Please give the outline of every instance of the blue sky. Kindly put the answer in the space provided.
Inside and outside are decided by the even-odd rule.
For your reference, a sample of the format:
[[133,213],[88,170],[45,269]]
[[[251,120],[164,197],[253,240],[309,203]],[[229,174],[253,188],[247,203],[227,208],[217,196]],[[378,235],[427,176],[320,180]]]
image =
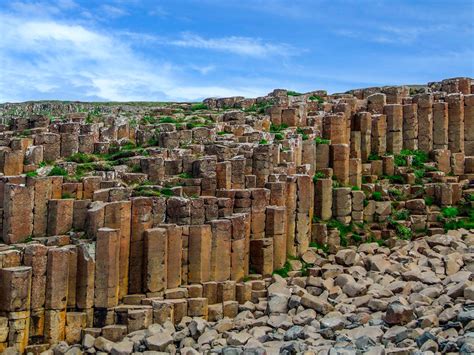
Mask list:
[[474,76],[474,1],[400,0],[342,0],[338,1],[280,0],[205,0],[195,1],[107,0],[99,1],[77,0],[0,0],[0,102],[44,99],[118,101],[130,100],[157,101],[195,101],[206,97],[242,95],[249,97],[263,96],[275,88],[285,88],[303,92],[318,89],[339,92],[360,87],[399,84],[424,83],[454,76]]

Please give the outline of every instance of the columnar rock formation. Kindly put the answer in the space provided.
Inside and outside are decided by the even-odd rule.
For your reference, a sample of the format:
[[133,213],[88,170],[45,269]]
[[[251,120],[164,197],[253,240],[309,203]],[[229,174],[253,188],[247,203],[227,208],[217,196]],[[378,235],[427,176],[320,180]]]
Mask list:
[[[0,350],[39,353],[63,341],[70,345],[82,343],[84,348],[123,354],[139,350],[174,351],[176,345],[191,349],[173,332],[152,331],[138,345],[129,340],[119,343],[128,334],[158,325],[190,325],[189,317],[200,317],[213,323],[251,311],[270,314],[273,329],[309,325],[333,310],[362,317],[340,295],[354,299],[353,305],[384,313],[383,321],[389,326],[406,324],[415,319],[414,308],[429,301],[421,296],[410,297],[411,309],[405,298],[410,295],[404,285],[370,293],[374,299],[362,299],[373,283],[385,287],[402,274],[403,281],[459,287],[449,292],[455,315],[438,319],[446,324],[464,312],[460,327],[473,331],[472,311],[462,311],[460,303],[472,303],[472,236],[468,229],[474,229],[474,190],[470,185],[474,175],[474,83],[468,78],[455,78],[417,88],[405,86],[361,89],[331,96],[322,90],[302,94],[281,89],[255,99],[239,98],[207,99],[202,103],[131,103],[117,104],[38,102],[1,105],[0,160],[0,216],[2,237],[0,247]],[[252,338],[264,343],[262,335],[229,335],[225,344],[206,342],[193,347],[200,350],[244,345]],[[319,335],[329,340],[349,323],[332,319],[320,324]],[[419,264],[426,276],[411,275],[407,244],[425,258]],[[285,334],[282,344],[311,336]],[[434,321],[417,313],[419,320],[434,328]],[[458,229],[455,235],[445,243],[444,232]],[[283,315],[293,312],[294,318],[287,327]],[[459,343],[445,351],[458,351],[464,344]],[[199,330],[191,336],[196,340],[206,332]],[[294,351],[308,350],[308,344],[295,347]],[[279,278],[272,273],[290,277],[288,282]],[[448,310],[450,299],[439,303]],[[428,243],[415,239],[430,236]],[[403,337],[393,329],[392,337]]]

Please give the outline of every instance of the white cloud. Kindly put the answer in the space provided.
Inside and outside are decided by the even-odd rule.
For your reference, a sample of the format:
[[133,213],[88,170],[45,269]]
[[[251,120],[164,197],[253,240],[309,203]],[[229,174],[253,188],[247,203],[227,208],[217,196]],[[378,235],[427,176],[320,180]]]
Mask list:
[[290,46],[283,44],[278,44],[264,43],[261,39],[255,38],[234,36],[218,38],[204,38],[198,35],[191,33],[183,33],[180,39],[167,41],[168,44],[180,47],[194,48],[207,49],[233,53],[241,55],[256,57],[262,57],[272,55],[287,55],[291,53]]
[[[199,85],[194,84],[186,70],[196,70],[205,75],[215,68],[211,65],[177,67],[169,61],[161,60],[156,56],[152,59],[146,59],[136,52],[127,41],[92,28],[45,18],[33,20],[17,15],[0,13],[0,32],[2,36],[0,43],[0,61],[2,68],[0,75],[0,101],[23,101],[33,99],[67,99],[129,101],[154,100],[195,100],[210,96],[231,96],[235,95],[260,96],[271,90],[262,87],[233,86]],[[252,47],[251,43],[243,41],[240,47],[228,47],[235,51],[246,52],[244,48],[248,43],[257,53],[263,53],[259,45]],[[218,41],[210,46],[217,47],[222,43]]]
[[107,4],[105,4],[101,6],[101,8],[102,12],[107,16],[111,18],[117,18],[122,17],[128,15],[128,12],[125,10],[119,7]]
[[377,25],[369,26],[367,28],[359,29],[338,29],[334,31],[336,34],[344,37],[358,39],[366,41],[384,44],[412,44],[419,40],[421,36],[434,34],[449,30],[449,26],[442,24],[430,26],[408,26],[398,27],[386,25],[381,26]]
[[71,0],[58,0],[56,2],[60,8],[65,9],[73,9],[78,7],[78,5],[75,1]]
[[58,15],[61,11],[61,7],[59,3],[59,5],[55,5],[48,2],[38,1],[40,2],[33,2],[13,1],[8,4],[9,8],[14,12],[21,13],[26,15],[30,14],[35,14],[35,16],[41,16]]
[[283,43],[265,43],[262,39],[258,38],[236,36],[232,36],[216,38],[206,38],[190,32],[185,32],[176,38],[172,38],[128,31],[124,31],[119,34],[139,43],[151,43],[163,46],[174,46],[184,48],[200,49],[211,50],[230,53],[248,57],[261,58],[273,56],[291,56],[302,52],[302,50],[296,51],[293,46]]
[[208,74],[216,69],[216,66],[212,65],[206,65],[202,66],[194,65],[193,64],[189,66],[191,69],[198,72],[202,75],[206,75]]
[[165,17],[169,15],[168,11],[166,11],[163,7],[159,6],[155,6],[155,7],[148,11],[148,15],[153,16],[161,17]]

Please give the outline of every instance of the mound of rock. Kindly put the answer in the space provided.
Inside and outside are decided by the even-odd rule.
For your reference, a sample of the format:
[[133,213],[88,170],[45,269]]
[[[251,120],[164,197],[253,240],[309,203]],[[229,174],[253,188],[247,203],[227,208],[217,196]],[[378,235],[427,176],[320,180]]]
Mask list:
[[223,354],[293,354],[297,353],[316,354],[410,354],[419,351],[427,353],[457,353],[468,354],[474,352],[474,234],[463,237],[454,233],[423,238],[409,242],[402,241],[391,249],[371,243],[340,251],[335,255],[317,258],[308,276],[297,276],[286,279],[276,275],[269,279],[266,296],[239,306],[239,313],[234,319],[224,318],[211,322],[201,318],[184,317],[177,326],[168,321],[161,325],[154,324],[143,330],[136,331],[112,342],[103,335],[85,334],[81,344],[68,347],[66,343],[61,343],[43,354],[109,353],[120,355],[142,352],[151,354],[164,353],[197,354],[209,352]]

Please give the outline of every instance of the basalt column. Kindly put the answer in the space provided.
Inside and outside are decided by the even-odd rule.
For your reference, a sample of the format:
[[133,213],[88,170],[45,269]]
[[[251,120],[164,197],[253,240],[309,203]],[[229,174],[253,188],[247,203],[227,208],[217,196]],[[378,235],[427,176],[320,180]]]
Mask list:
[[448,147],[451,153],[458,153],[464,151],[464,98],[462,94],[450,94],[447,96],[448,110],[449,123],[448,134]]
[[415,97],[415,101],[417,104],[417,110],[419,130],[418,137],[418,149],[427,153],[431,151],[433,147],[433,96],[430,94],[423,94]]
[[407,104],[403,106],[403,149],[416,150],[418,149],[418,128],[417,105],[415,104]]
[[448,104],[444,102],[435,102],[433,105],[433,149],[447,149],[449,140],[448,137],[449,124],[448,111]]
[[385,105],[384,109],[384,113],[386,116],[387,121],[387,125],[386,148],[387,152],[395,154],[399,154],[402,148],[403,144],[403,135],[402,131],[403,127],[403,112],[402,105],[394,104]]
[[131,220],[130,249],[129,280],[129,293],[141,293],[143,284],[144,248],[144,234],[146,230],[152,227],[153,221],[152,211],[153,207],[152,198],[139,197],[132,199]]
[[474,94],[469,95],[465,95],[464,98],[464,135],[465,143],[464,141],[465,151],[465,156],[474,156]]
[[4,312],[8,314],[8,325],[9,329],[8,338],[8,344],[16,349],[19,353],[23,353],[28,343],[30,318],[31,284],[32,271],[31,267],[20,266],[18,267],[13,267],[0,269],[0,288],[1,292],[0,303],[0,312]]

